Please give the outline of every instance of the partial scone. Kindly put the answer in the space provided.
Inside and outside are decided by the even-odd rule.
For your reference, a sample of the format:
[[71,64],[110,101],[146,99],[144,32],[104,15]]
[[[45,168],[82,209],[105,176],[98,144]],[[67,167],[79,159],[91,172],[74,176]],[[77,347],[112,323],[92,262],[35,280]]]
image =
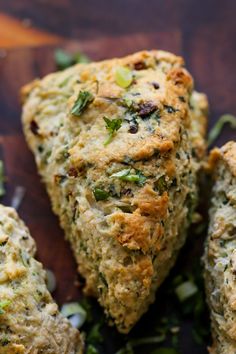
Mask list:
[[211,311],[213,342],[213,346],[210,350],[211,353],[218,354],[236,354],[236,254],[236,142],[229,142],[220,149],[213,149],[210,156],[210,165],[212,169],[215,182],[213,189],[212,204],[210,211],[210,223],[204,258],[205,266],[205,280],[208,303]]
[[205,95],[192,92],[193,80],[184,67],[183,59],[162,51],[144,51],[123,58],[88,64],[79,64],[64,71],[52,74],[23,88],[22,93],[24,102],[23,115],[24,131],[29,145],[35,156],[39,171],[50,195],[54,212],[59,216],[61,225],[71,243],[81,273],[86,280],[85,293],[97,297],[111,323],[115,323],[119,331],[127,333],[154,300],[155,292],[175,262],[178,252],[185,240],[186,234],[196,202],[197,192],[197,173],[204,155],[207,102]]
[[0,205],[0,354],[7,354],[82,354],[83,344],[78,330],[73,328],[67,319],[61,316],[57,306],[54,302],[45,284],[45,272],[42,267],[42,265],[33,258],[36,250],[35,244],[23,222],[19,218],[14,209]]

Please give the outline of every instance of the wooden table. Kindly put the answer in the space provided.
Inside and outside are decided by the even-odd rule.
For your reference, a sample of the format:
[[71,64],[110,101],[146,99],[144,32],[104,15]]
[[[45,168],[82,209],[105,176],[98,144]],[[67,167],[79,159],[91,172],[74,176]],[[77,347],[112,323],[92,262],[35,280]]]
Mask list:
[[[228,112],[236,114],[235,88],[236,84],[235,68],[236,58],[236,29],[235,22],[236,2],[232,0],[175,0],[151,0],[147,1],[137,0],[121,0],[117,1],[101,0],[88,0],[84,2],[72,0],[34,0],[9,1],[0,0],[0,156],[5,162],[7,181],[7,193],[2,202],[9,205],[16,186],[20,185],[26,187],[26,195],[19,211],[29,227],[38,245],[38,257],[46,267],[54,271],[58,280],[57,290],[54,295],[59,303],[63,303],[67,299],[78,299],[81,292],[74,284],[76,278],[76,267],[69,246],[63,239],[63,235],[56,218],[52,213],[46,193],[38,178],[32,155],[25,144],[21,129],[20,117],[19,88],[27,82],[38,76],[42,76],[55,69],[53,54],[55,47],[64,47],[72,51],[78,48],[94,59],[99,59],[123,55],[137,50],[155,48],[168,50],[184,56],[188,68],[195,78],[196,88],[207,93],[211,106],[210,127],[221,114]],[[187,337],[183,342],[183,353],[206,353],[205,349],[196,348]],[[229,139],[235,139],[236,133],[226,128],[218,143],[220,145]],[[103,349],[105,354],[114,354],[114,348],[109,340]],[[104,330],[117,343],[123,339],[112,330]],[[142,332],[142,324],[150,320],[150,314],[139,325],[138,333]]]

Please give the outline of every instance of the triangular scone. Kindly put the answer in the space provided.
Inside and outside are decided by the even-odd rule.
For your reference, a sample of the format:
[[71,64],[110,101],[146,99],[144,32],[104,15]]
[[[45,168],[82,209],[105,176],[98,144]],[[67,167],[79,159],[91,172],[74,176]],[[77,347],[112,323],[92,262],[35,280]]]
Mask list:
[[42,267],[42,265],[33,258],[36,250],[35,244],[23,222],[19,218],[14,209],[0,205],[0,312],[0,354],[20,354],[33,353],[56,354],[82,354],[83,350],[83,343],[78,330],[72,327],[68,320],[61,315],[46,286],[45,279],[46,274]]
[[220,149],[213,149],[209,159],[214,179],[214,184],[211,202],[210,217],[210,222],[204,257],[205,269],[205,279],[207,298],[211,313],[213,341],[213,346],[209,352],[216,354],[236,354],[236,142],[229,142]]
[[[120,332],[128,332],[154,300],[155,292],[175,262],[178,252],[184,242],[197,196],[197,173],[205,153],[205,143],[204,138],[206,123],[207,101],[204,95],[192,92],[193,86],[192,78],[185,68],[182,58],[163,51],[144,51],[123,58],[88,64],[79,64],[64,71],[52,74],[23,88],[22,93],[24,103],[23,114],[23,125],[26,138],[35,156],[39,171],[50,195],[54,212],[59,216],[61,225],[71,243],[81,273],[86,280],[85,292],[97,297],[111,322],[115,323]],[[110,124],[117,124],[117,129],[111,129]]]

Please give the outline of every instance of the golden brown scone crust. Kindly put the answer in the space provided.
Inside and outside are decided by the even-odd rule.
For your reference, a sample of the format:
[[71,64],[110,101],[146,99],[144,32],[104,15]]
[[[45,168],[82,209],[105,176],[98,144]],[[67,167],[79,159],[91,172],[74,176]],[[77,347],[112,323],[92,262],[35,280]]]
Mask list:
[[229,142],[220,149],[216,148],[211,151],[209,159],[209,165],[212,171],[214,183],[210,214],[210,222],[204,257],[205,267],[205,279],[207,298],[211,313],[213,342],[210,352],[216,354],[236,354],[236,282],[235,278],[236,260],[236,175],[236,142]]
[[59,313],[58,308],[47,289],[45,281],[45,272],[42,267],[42,265],[33,258],[36,250],[35,244],[23,222],[19,218],[14,209],[0,205],[0,310],[0,354],[7,354],[82,354],[83,348],[83,343],[78,331],[72,327],[68,320]]
[[[61,72],[52,74],[40,81],[36,81],[24,89],[23,127],[27,141],[35,156],[39,171],[45,183],[52,202],[54,212],[59,216],[61,225],[70,241],[81,273],[86,279],[85,292],[97,297],[109,318],[121,332],[128,332],[153,301],[156,290],[168,273],[174,263],[179,250],[185,241],[186,230],[190,222],[197,195],[196,178],[205,150],[206,113],[208,106],[205,96],[201,94],[192,94],[193,83],[190,74],[186,71],[182,58],[163,51],[144,51],[123,58],[88,64],[80,64]],[[94,98],[79,117],[70,112],[80,93],[85,91],[90,92]],[[127,67],[133,72],[133,82],[126,88],[120,87],[116,81],[117,67]],[[108,136],[103,117],[110,119],[121,119],[122,123],[120,128],[112,138],[110,144],[103,145]],[[98,188],[108,195],[107,200],[96,200],[94,193]],[[116,174],[126,174],[132,175],[133,180],[119,178]]]

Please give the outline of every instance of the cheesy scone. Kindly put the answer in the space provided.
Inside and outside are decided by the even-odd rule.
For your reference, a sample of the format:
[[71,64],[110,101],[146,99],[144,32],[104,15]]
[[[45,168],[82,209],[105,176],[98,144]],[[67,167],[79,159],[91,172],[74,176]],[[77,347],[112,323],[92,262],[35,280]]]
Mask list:
[[212,150],[209,161],[213,172],[214,182],[213,193],[211,201],[210,218],[210,222],[204,258],[205,268],[205,279],[207,298],[210,309],[211,315],[213,342],[213,347],[209,350],[213,354],[236,354],[236,249],[236,142],[229,142],[220,149],[216,149]]
[[82,354],[83,344],[78,330],[72,327],[68,320],[61,315],[46,286],[45,279],[46,274],[42,267],[42,265],[33,258],[36,250],[35,244],[23,222],[19,218],[14,209],[0,205],[0,354]]
[[35,156],[38,168],[51,199],[53,210],[57,215],[75,254],[79,270],[86,281],[85,293],[97,297],[111,323],[115,323],[119,331],[127,334],[154,299],[155,292],[169,272],[185,239],[197,198],[197,174],[206,149],[204,137],[206,124],[207,101],[204,94],[193,93],[192,78],[185,68],[182,58],[163,51],[144,51],[123,58],[73,66],[67,70],[49,75],[41,80],[37,80],[23,88],[22,93],[24,103],[22,120],[26,139]]

